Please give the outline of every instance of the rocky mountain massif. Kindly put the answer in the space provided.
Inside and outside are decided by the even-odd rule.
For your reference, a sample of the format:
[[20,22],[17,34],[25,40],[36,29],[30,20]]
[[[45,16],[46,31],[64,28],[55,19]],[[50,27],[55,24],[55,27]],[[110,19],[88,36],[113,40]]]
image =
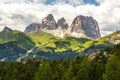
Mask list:
[[3,31],[0,32],[0,60],[3,61],[18,61],[18,62],[27,60],[28,59],[34,59],[32,58],[39,59],[43,59],[51,61],[52,60],[64,60],[72,58],[76,58],[78,56],[88,55],[92,53],[97,50],[99,53],[99,50],[103,50],[108,47],[112,47],[113,45],[118,44],[120,43],[120,31],[117,31],[111,34],[104,37],[100,37],[100,33],[97,21],[96,21],[91,17],[77,16],[70,27],[68,25],[65,19],[63,18],[60,19],[56,22],[54,18],[50,13],[49,15],[42,20],[42,23],[33,23],[26,27],[26,28],[25,32],[21,32],[16,30],[13,30],[7,27],[4,28]]
[[67,35],[79,38],[85,36],[91,37],[92,38],[96,38],[100,37],[100,32],[99,27],[97,21],[92,18],[93,17],[83,16],[81,15],[76,17],[73,21],[71,25],[72,26],[68,26],[68,25],[67,21],[63,18],[60,19],[56,22],[52,14],[49,14],[48,16],[43,19],[42,18],[42,23],[33,23],[26,27],[25,31],[24,32],[28,33],[36,31],[37,32],[41,31],[41,30],[43,31],[51,34],[58,37],[62,37],[63,39],[64,35]]
[[79,34],[82,33],[92,38],[96,38],[100,37],[100,32],[98,24],[96,20],[95,20],[91,17],[87,17],[80,15],[81,16],[77,16],[72,23],[70,33],[75,33]]

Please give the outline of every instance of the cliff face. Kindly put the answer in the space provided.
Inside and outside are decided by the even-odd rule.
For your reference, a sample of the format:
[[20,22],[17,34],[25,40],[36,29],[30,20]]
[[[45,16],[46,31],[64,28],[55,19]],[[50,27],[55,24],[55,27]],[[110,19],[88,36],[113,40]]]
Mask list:
[[68,25],[65,19],[63,18],[62,18],[58,20],[57,25],[59,27],[64,30],[67,30],[68,26]]
[[100,37],[100,32],[99,27],[97,21],[92,18],[93,17],[87,17],[83,16],[79,15],[81,16],[77,16],[72,23],[70,32],[73,33],[74,32],[75,33],[79,33],[77,34],[82,33],[92,38],[96,38]]
[[68,25],[65,19],[63,18],[58,19],[58,21],[56,22],[52,14],[49,14],[49,15],[42,19],[42,23],[41,24],[39,23],[33,23],[30,25],[26,27],[25,32],[27,33],[35,31],[39,31],[43,30],[44,31],[52,34],[59,37],[63,37],[65,34],[69,34],[70,36],[77,37],[84,37],[85,35],[92,38],[96,38],[100,37],[100,32],[99,27],[97,21],[92,18],[93,17],[83,16],[81,15],[76,17],[73,21],[70,27],[68,27]]
[[42,20],[42,25],[41,23],[42,28],[46,29],[47,30],[54,30],[58,28],[58,27],[54,18],[52,14],[50,14],[43,19]]

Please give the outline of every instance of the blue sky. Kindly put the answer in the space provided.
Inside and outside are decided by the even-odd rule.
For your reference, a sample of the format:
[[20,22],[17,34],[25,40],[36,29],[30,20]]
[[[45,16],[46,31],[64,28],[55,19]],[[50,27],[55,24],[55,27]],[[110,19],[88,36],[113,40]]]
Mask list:
[[[64,3],[69,4],[71,2],[77,2],[78,3],[82,1],[86,4],[88,4],[99,5],[99,3],[95,0],[1,0],[0,2],[6,2],[4,3],[14,2],[12,3],[17,2],[19,2],[17,3],[22,2],[31,3],[32,2],[45,3],[46,5],[51,4],[53,4],[61,2],[66,2]],[[75,4],[74,3],[74,5],[75,5]]]
[[[84,3],[88,4],[99,5],[99,3],[94,0],[83,0],[84,2]],[[51,4],[55,2],[57,0],[48,0],[44,3],[49,4]],[[67,3],[70,1],[68,0],[63,0]]]
[[95,5],[99,5],[99,3],[94,0],[84,0],[85,3],[94,4]]
[[34,22],[38,22],[41,23],[41,20],[46,16],[49,14],[53,14],[56,21],[60,18],[63,17],[65,18],[69,25],[70,26],[74,18],[79,15],[90,16],[92,16],[96,21],[97,19],[100,29],[102,37],[103,36],[111,33],[117,30],[120,30],[120,0],[0,0],[0,30],[1,30],[5,27],[3,26],[7,26],[13,29],[17,29],[23,31],[27,25],[28,25]]

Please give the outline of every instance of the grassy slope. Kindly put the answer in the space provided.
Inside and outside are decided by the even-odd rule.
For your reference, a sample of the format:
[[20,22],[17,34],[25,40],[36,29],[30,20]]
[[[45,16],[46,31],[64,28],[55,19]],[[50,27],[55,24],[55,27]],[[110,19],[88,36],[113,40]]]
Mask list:
[[15,57],[10,59],[13,59],[17,57],[21,54],[26,53],[26,51],[32,48],[33,46],[34,48],[35,43],[31,41],[33,40],[29,39],[31,38],[29,37],[25,34],[19,31],[13,30],[15,31],[7,31],[9,32],[5,31],[0,32],[0,58],[6,57],[10,57],[9,58],[14,56]]
[[[64,51],[68,49],[73,49],[71,50],[80,52],[83,51],[88,48],[92,46],[97,46],[105,44],[107,45],[108,44],[107,42],[108,40],[106,39],[110,36],[113,36],[113,34],[111,34],[108,36],[96,39],[82,38],[78,38],[67,36],[66,35],[63,39],[57,38],[52,35],[48,33],[42,32],[44,33],[40,34],[33,32],[35,33],[30,33],[29,35],[36,44],[36,46],[40,48],[41,46],[44,51],[48,50],[43,47],[47,47],[45,46],[55,48],[55,52],[60,52]],[[115,36],[115,33],[114,34]]]
[[102,42],[109,41],[110,38],[114,36],[118,36],[120,33],[119,31],[117,31],[115,32],[110,34],[106,36],[99,38],[97,39]]
[[65,37],[65,40],[70,42],[71,44],[70,48],[74,50],[76,50],[80,51],[81,49],[79,48],[82,48],[82,44],[83,44],[91,39],[84,38],[80,38],[68,37],[69,36]]
[[41,47],[44,48],[45,46],[55,48],[57,49],[54,51],[59,52],[61,52],[66,50],[70,48],[73,50],[79,50],[81,44],[82,44],[89,40],[90,39],[83,38],[79,38],[69,37],[67,36],[62,39],[61,38],[57,38],[52,35],[48,33],[46,33],[44,32],[39,34],[35,32],[28,34],[36,44],[37,47]]
[[[45,53],[50,56],[50,55],[46,53],[53,53],[51,54],[57,53],[55,54],[59,53],[62,53],[63,54],[68,52],[66,51],[74,53],[74,51],[77,52],[89,52],[91,49],[91,51],[96,49],[100,49],[101,48],[109,45],[110,44],[108,39],[112,36],[118,35],[117,34],[116,32],[107,36],[96,39],[92,40],[94,39],[84,38],[76,38],[68,36],[66,36],[62,39],[57,37],[55,37],[52,35],[48,33],[43,32],[38,34],[39,33],[33,32],[34,33],[29,33],[28,36],[26,34],[15,30],[16,31],[8,32],[0,32],[0,48],[6,49],[5,48],[7,49],[6,50],[1,50],[0,53],[2,53],[6,51],[8,51],[7,54],[11,53],[9,52],[14,52],[14,54],[22,52],[25,52],[26,50],[26,54],[22,56],[22,58],[31,57],[35,57],[37,52],[43,52],[40,54],[44,55],[45,57],[45,54],[41,54],[43,53]],[[35,46],[38,48],[34,48],[33,50],[30,50],[30,49]],[[6,48],[6,45],[9,45],[8,48]],[[17,52],[13,51],[15,50],[19,51]]]
[[48,33],[43,32],[39,34],[35,32],[28,34],[31,38],[33,42],[34,41],[35,42],[37,47],[44,46],[48,46],[55,47],[54,43],[53,43],[56,39],[54,36]]
[[13,31],[7,32],[3,32],[5,31],[0,32],[0,44],[9,43],[7,42],[15,41],[18,45],[19,47],[24,49],[28,49],[32,46],[34,46],[34,42],[31,42],[33,41],[29,38],[31,37],[28,37],[25,33],[15,30]]

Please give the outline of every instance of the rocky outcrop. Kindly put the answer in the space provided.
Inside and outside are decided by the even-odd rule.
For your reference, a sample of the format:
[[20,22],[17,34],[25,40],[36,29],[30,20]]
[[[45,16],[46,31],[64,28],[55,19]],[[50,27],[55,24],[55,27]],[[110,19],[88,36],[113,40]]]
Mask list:
[[36,22],[31,24],[27,26],[24,32],[27,33],[35,31],[39,31],[43,29],[46,30],[54,30],[58,28],[57,25],[57,24],[52,14],[49,14],[48,16],[43,19],[42,18],[42,23],[40,24],[41,23],[36,23]]
[[91,61],[96,60],[100,61],[104,58],[110,58],[112,55],[106,52],[107,51],[103,52],[99,50],[98,50],[96,51],[95,51],[89,54],[88,57],[88,61]]
[[48,16],[43,19],[42,18],[42,23],[41,24],[39,23],[33,23],[26,27],[25,31],[23,32],[28,33],[35,31],[38,32],[42,31],[55,35],[53,36],[63,37],[65,32],[68,28],[68,25],[65,19],[64,18],[60,18],[57,22],[57,24],[52,14],[49,14]]
[[63,30],[67,30],[68,28],[68,24],[64,18],[62,18],[58,20],[57,25],[59,27]]
[[5,26],[2,32],[11,32],[13,30],[11,29],[6,26]]
[[60,18],[59,20],[58,18],[57,25],[58,28],[57,29],[52,31],[53,35],[59,37],[63,38],[65,33],[68,28],[68,24],[64,18]]
[[99,28],[97,21],[92,18],[92,17],[85,16],[79,15],[81,16],[77,16],[72,23],[70,33],[79,33],[77,34],[82,33],[92,38],[96,38],[100,37],[100,33]]
[[96,57],[100,56],[101,53],[102,55],[101,51],[97,50],[99,51],[95,51],[89,54],[91,55],[88,56],[88,60],[91,61],[95,59]]
[[24,32],[26,33],[30,33],[31,32],[36,31],[41,28],[41,24],[34,22],[36,23],[33,23],[27,26]]
[[49,14],[48,16],[43,19],[42,20],[42,24],[41,25],[44,29],[49,30],[54,30],[58,28],[58,27],[54,18],[52,14]]
[[120,44],[120,31],[117,31],[113,33],[108,39],[111,43],[116,44]]

